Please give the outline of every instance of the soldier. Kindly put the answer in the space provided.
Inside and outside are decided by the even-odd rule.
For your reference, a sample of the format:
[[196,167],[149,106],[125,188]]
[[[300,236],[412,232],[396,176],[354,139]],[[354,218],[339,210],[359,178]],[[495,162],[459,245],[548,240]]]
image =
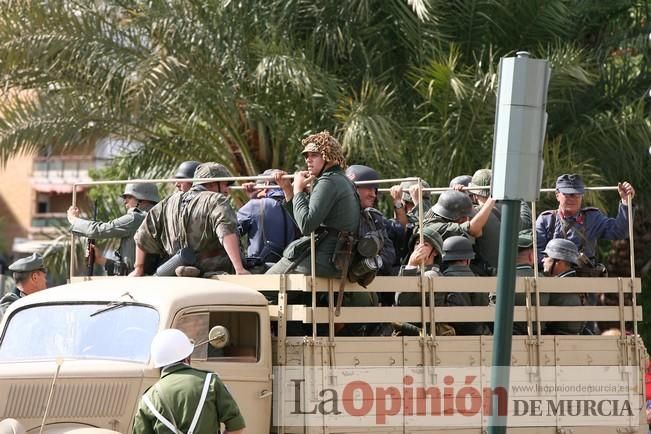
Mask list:
[[[519,232],[518,241],[518,255],[516,259],[516,276],[523,277],[533,277],[534,273],[533,264],[534,264],[533,243],[532,229],[524,229]],[[527,335],[527,323],[523,322],[515,322],[513,325],[513,334],[520,335]],[[525,294],[519,293],[515,295],[515,306],[526,306],[526,300]],[[549,303],[549,293],[539,293],[541,306],[547,306]],[[536,299],[533,293],[530,301],[532,306],[536,306]],[[544,329],[544,323],[541,322],[541,328]],[[532,333],[536,333],[535,324]]]
[[[288,272],[294,272],[302,274],[310,274],[310,233],[314,231],[318,239],[316,255],[316,274],[323,277],[341,277],[342,272],[335,267],[331,260],[335,250],[339,233],[343,232],[356,233],[359,223],[360,205],[354,187],[344,174],[346,163],[340,143],[326,131],[306,137],[302,142],[304,148],[302,153],[307,165],[308,171],[296,171],[293,185],[286,179],[281,178],[287,173],[280,171],[275,173],[276,182],[281,186],[286,200],[285,207],[293,217],[299,229],[304,236],[290,244],[284,253],[284,257],[268,271],[268,274],[282,274]],[[306,193],[307,187],[312,182],[312,193]]]
[[[200,181],[195,182],[192,188],[187,192],[178,192],[166,198],[151,209],[135,235],[136,249],[136,260],[134,272],[130,275],[139,276],[144,275],[144,262],[146,253],[171,257],[184,248],[190,248],[197,256],[196,266],[183,269],[183,275],[189,276],[217,272],[233,272],[240,274],[249,274],[243,266],[238,237],[236,215],[227,196],[230,182]],[[223,165],[211,162],[199,164],[193,176],[197,178],[217,178],[230,177],[230,173]]]
[[[420,245],[420,237],[417,231],[409,242],[412,252],[409,257],[407,264],[400,269],[399,276],[415,276],[419,274],[419,268],[421,264],[425,267],[425,276],[441,276],[438,264],[441,258],[443,241],[440,234],[431,226],[425,226],[423,229],[423,243]],[[396,293],[396,304],[402,306],[421,306],[421,294],[411,292],[409,293]],[[442,305],[444,302],[444,295],[437,293],[435,299],[435,305]],[[429,299],[427,304],[429,305]]]
[[[443,276],[462,276],[466,277],[475,276],[469,265],[471,261],[475,256],[471,240],[462,236],[452,236],[443,240],[442,269]],[[488,306],[488,294],[484,293],[460,293],[450,292],[445,295],[445,304],[448,306]],[[457,335],[481,335],[490,334],[488,327],[483,323],[455,323],[454,328]]]
[[160,200],[157,188],[154,184],[126,184],[122,197],[127,213],[118,218],[107,222],[94,221],[80,218],[80,210],[76,207],[69,207],[67,217],[71,225],[70,229],[73,233],[93,239],[101,239],[120,238],[119,248],[115,252],[116,259],[109,259],[103,256],[100,250],[93,245],[91,246],[95,251],[95,263],[104,266],[109,275],[127,275],[133,268],[135,256],[135,244],[133,238],[136,231],[144,219],[147,212]]
[[[476,239],[475,244],[476,257],[471,263],[471,268],[477,275],[484,276],[494,276],[497,271],[499,251],[500,225],[500,215],[497,205],[492,208],[482,232],[482,235]],[[488,169],[480,169],[474,173],[469,184],[469,191],[471,200],[475,203],[475,210],[479,211],[485,204],[490,195],[490,189],[471,189],[474,187],[486,186],[490,187],[491,183],[491,171]]]
[[190,161],[185,161],[180,164],[174,177],[178,180],[174,184],[177,191],[183,192],[187,192],[192,186],[192,182],[182,181],[182,179],[193,179],[196,168],[201,164],[197,161],[192,160]]
[[[544,252],[545,256],[543,260],[544,276],[563,278],[576,277],[576,271],[575,269],[578,265],[579,252],[575,244],[569,240],[557,238],[548,242]],[[549,334],[580,334],[583,330],[585,322],[552,322],[547,324],[546,331]],[[582,303],[578,293],[551,293],[549,297],[549,305],[554,306],[580,306]]]
[[[620,198],[617,218],[610,218],[597,208],[592,207],[582,208],[582,200],[585,188],[581,177],[576,174],[563,174],[556,180],[556,196],[559,206],[557,210],[549,210],[542,213],[536,221],[537,243],[538,257],[540,262],[544,250],[551,239],[562,238],[572,241],[577,247],[579,251],[579,269],[582,275],[601,275],[602,266],[597,269],[596,246],[599,239],[615,240],[628,238],[628,218],[627,214],[628,196],[634,197],[636,191],[627,181],[617,185]],[[596,269],[596,273],[589,272]]]
[[449,187],[457,190],[461,190],[464,187],[468,187],[472,179],[472,176],[468,175],[461,175],[454,177],[450,182]]
[[218,432],[220,425],[224,424],[227,434],[242,434],[246,425],[236,402],[217,374],[190,367],[190,357],[194,349],[193,344],[182,331],[175,329],[166,329],[159,332],[151,342],[151,357],[154,367],[161,368],[160,380],[146,391],[140,400],[134,420],[132,434],[158,434],[179,433],[212,434]]
[[426,214],[424,220],[424,225],[430,225],[442,236],[443,240],[451,236],[466,236],[473,239],[482,236],[483,229],[491,214],[492,208],[495,202],[492,198],[487,198],[486,202],[477,213],[474,211],[472,203],[468,195],[456,190],[450,190],[442,193],[439,197],[437,202]]
[[4,313],[11,303],[27,295],[43,290],[47,288],[47,270],[44,265],[42,255],[35,253],[30,256],[17,260],[9,266],[9,270],[13,272],[13,276],[16,286],[12,291],[4,295],[0,300],[0,320]]
[[[406,229],[411,225],[417,224],[419,220],[418,183],[415,181],[405,181],[400,184],[392,186],[390,192],[394,202],[394,218]],[[423,211],[426,212],[431,208],[430,196],[429,192],[422,192],[423,204]],[[429,188],[429,183],[422,181],[423,188]]]
[[[252,265],[264,265],[264,263],[275,263],[280,259],[286,246],[296,238],[297,229],[291,217],[283,207],[284,195],[280,189],[264,188],[265,186],[276,185],[275,181],[263,181],[258,183],[244,183],[244,187],[251,200],[241,207],[237,212],[238,227],[240,236],[247,236],[249,245],[247,251],[247,262],[252,262]],[[276,170],[270,169],[263,172],[260,176],[272,176]]]

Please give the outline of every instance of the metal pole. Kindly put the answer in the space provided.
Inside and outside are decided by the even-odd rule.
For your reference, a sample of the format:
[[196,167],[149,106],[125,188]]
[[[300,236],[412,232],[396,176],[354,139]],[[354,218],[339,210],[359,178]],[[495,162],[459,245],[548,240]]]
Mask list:
[[[491,385],[493,391],[503,388],[508,394],[512,344],[512,336],[515,294],[517,243],[519,224],[520,200],[503,200],[500,234],[500,241],[497,283],[497,303],[495,313]],[[506,434],[507,415],[498,415],[499,404],[498,395],[492,394],[492,409],[489,419],[488,434]]]

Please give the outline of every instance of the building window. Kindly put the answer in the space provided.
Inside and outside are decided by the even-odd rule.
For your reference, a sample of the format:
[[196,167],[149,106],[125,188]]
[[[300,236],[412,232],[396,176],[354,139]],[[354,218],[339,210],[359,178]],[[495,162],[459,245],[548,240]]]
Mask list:
[[37,201],[36,212],[38,214],[44,214],[49,212],[50,208],[50,206],[49,195],[41,193],[39,193],[37,197]]

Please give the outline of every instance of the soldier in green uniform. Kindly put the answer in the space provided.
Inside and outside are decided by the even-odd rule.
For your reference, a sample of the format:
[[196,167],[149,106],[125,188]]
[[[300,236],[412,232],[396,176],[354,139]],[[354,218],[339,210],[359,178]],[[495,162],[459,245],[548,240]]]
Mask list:
[[451,236],[465,236],[472,240],[472,241],[483,234],[483,229],[491,214],[491,210],[494,204],[493,198],[488,198],[485,205],[476,213],[474,209],[471,201],[467,194],[454,190],[450,190],[442,193],[439,197],[437,202],[426,214],[424,218],[424,225],[430,225],[441,235],[444,240]]
[[[534,261],[533,244],[532,229],[524,229],[519,232],[518,239],[518,254],[516,260],[516,276],[523,277],[534,277],[534,272],[533,267]],[[513,325],[513,334],[520,335],[527,335],[527,323],[521,322],[515,322]],[[525,306],[526,302],[525,294],[519,293],[515,295],[515,306]],[[549,305],[549,293],[540,293],[539,295],[541,307]],[[535,294],[532,293],[531,300],[531,305],[535,307],[536,303]],[[536,333],[535,324],[534,322],[532,333]],[[541,328],[544,328],[544,323],[541,322]]]
[[96,263],[104,266],[109,275],[126,275],[133,269],[135,254],[135,243],[133,237],[148,211],[160,200],[156,184],[133,184],[126,184],[122,197],[127,213],[118,218],[107,222],[96,221],[79,218],[80,210],[76,207],[69,207],[67,217],[71,225],[70,229],[73,233],[95,239],[103,239],[120,238],[120,244],[113,259],[106,258],[99,249],[94,246]]
[[[415,181],[405,181],[390,188],[390,193],[394,202],[394,217],[406,230],[409,225],[416,225],[419,220],[418,183]],[[426,212],[431,208],[430,193],[425,191],[422,193],[423,203],[423,211]],[[429,184],[426,181],[422,181],[423,188],[430,188]]]
[[161,368],[161,379],[144,393],[139,403],[133,425],[133,434],[167,434],[172,433],[195,434],[218,434],[221,423],[225,426],[227,434],[240,434],[244,432],[245,423],[238,406],[228,390],[216,374],[190,367],[190,357],[195,347],[184,333],[175,329],[166,329],[158,333],[151,342],[151,358],[155,368]]
[[[275,180],[282,189],[286,200],[285,206],[296,223],[303,236],[290,244],[283,252],[283,257],[273,267],[268,270],[266,274],[282,274],[286,273],[311,274],[310,251],[310,233],[315,232],[317,243],[315,256],[316,262],[316,275],[322,277],[342,278],[342,271],[335,266],[335,250],[340,232],[357,233],[360,217],[360,204],[354,184],[345,175],[346,163],[341,146],[337,140],[326,131],[308,136],[302,140],[303,152],[308,171],[296,171],[293,185],[282,176],[287,174],[281,171],[274,173]],[[343,306],[362,306],[375,305],[377,300],[374,294],[361,292],[345,293]],[[337,332],[340,334],[356,334],[361,329],[356,327],[348,327]],[[327,297],[319,297],[318,304],[327,306]],[[304,303],[309,304],[310,300],[290,300],[290,303]],[[311,193],[306,192],[308,184],[312,184]],[[275,297],[271,296],[271,302],[276,303]]]
[[[423,230],[423,244],[419,243],[420,236],[418,232],[413,235],[410,241],[411,251],[407,264],[401,267],[399,274],[401,276],[415,276],[419,275],[421,263],[425,268],[425,276],[440,276],[441,274],[438,266],[441,258],[443,241],[440,234],[431,226],[425,226]],[[421,294],[413,292],[407,293],[396,293],[396,304],[402,306],[421,306]],[[436,294],[435,301],[435,305],[441,305],[445,302],[442,294]]]
[[[136,262],[132,275],[139,276],[144,275],[145,254],[151,254],[171,257],[184,248],[193,249],[197,259],[195,266],[184,268],[188,276],[217,272],[234,272],[240,274],[250,274],[244,267],[240,248],[236,214],[231,205],[227,195],[231,182],[215,181],[196,181],[188,192],[177,192],[164,199],[151,209],[135,234],[136,250]],[[221,164],[209,162],[199,165],[194,174],[194,178],[222,178],[231,176],[227,169]]]
[[[543,267],[545,276],[563,278],[576,277],[576,268],[579,264],[578,260],[579,256],[579,252],[577,246],[572,241],[561,238],[556,238],[549,241],[544,251]],[[578,322],[552,322],[547,324],[546,329],[546,334],[581,334],[585,326],[585,322]],[[578,293],[551,293],[549,296],[549,305],[554,306],[578,306],[582,305],[580,297]]]
[[4,295],[0,300],[0,320],[10,304],[22,297],[47,288],[47,270],[44,265],[42,255],[35,253],[30,256],[17,260],[8,267],[13,273],[13,278],[16,283],[16,287],[10,292]]
[[[444,240],[443,244],[442,267],[442,276],[467,277],[475,276],[469,265],[471,260],[475,257],[475,253],[472,247],[472,243],[468,238],[461,236],[453,236]],[[450,292],[445,295],[446,306],[488,306],[488,294],[484,293],[465,293]],[[482,323],[455,323],[454,328],[457,335],[481,335],[490,334],[489,330],[486,324]]]

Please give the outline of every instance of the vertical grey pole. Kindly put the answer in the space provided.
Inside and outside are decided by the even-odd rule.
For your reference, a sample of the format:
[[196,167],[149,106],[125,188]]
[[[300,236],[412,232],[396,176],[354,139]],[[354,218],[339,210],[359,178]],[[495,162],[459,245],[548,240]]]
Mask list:
[[[497,280],[497,301],[495,314],[491,382],[492,391],[502,387],[508,392],[512,345],[513,316],[515,296],[517,243],[520,221],[520,200],[505,200],[502,207],[500,233],[500,244]],[[498,394],[492,394],[492,410],[489,420],[488,434],[506,434],[507,415],[497,415],[499,409]]]

